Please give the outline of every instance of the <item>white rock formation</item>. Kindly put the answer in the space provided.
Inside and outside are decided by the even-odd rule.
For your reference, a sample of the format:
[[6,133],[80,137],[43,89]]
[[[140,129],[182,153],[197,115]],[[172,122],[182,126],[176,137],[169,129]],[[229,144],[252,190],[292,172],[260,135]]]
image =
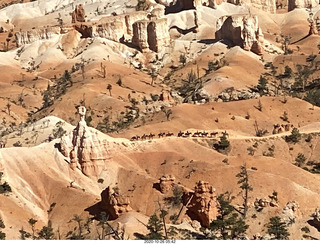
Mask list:
[[248,51],[251,51],[261,56],[263,49],[262,51],[262,46],[264,39],[262,32],[258,24],[258,20],[257,16],[245,15],[236,15],[234,16],[224,16],[218,19],[216,25],[216,31],[215,35],[217,40],[221,40],[224,39],[232,42],[232,44],[239,46]]
[[100,141],[97,136],[94,130],[88,127],[85,120],[86,108],[82,106],[78,106],[78,112],[80,116],[80,120],[78,124],[74,130],[68,135],[61,138],[60,145],[60,150],[62,154],[66,157],[70,159],[70,167],[73,169],[79,168],[85,176],[91,176],[95,177],[99,175],[100,171],[100,167],[98,166],[103,166],[106,160],[108,159],[107,142],[106,140]]

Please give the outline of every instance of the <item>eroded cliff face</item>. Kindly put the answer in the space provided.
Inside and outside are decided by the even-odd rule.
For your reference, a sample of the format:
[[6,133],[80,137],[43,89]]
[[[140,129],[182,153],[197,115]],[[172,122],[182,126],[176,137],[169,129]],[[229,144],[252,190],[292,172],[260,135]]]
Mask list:
[[47,40],[51,38],[55,35],[59,35],[61,32],[61,28],[59,27],[46,27],[42,29],[35,29],[24,31],[16,32],[15,35],[15,39],[17,47],[19,47],[25,44],[27,44],[40,40]]
[[217,30],[215,34],[218,41],[224,39],[230,41],[234,45],[239,46],[248,51],[251,51],[259,55],[261,55],[263,51],[262,45],[264,40],[262,32],[258,24],[258,20],[257,16],[245,15],[238,15],[234,16],[223,16],[217,20],[216,29]]
[[74,130],[68,135],[61,138],[60,145],[60,152],[69,160],[70,166],[73,170],[77,169],[81,170],[83,174],[89,177],[97,177],[104,166],[105,162],[108,158],[108,142],[105,140],[101,141],[94,130],[88,127],[84,119],[86,111],[85,107],[81,106],[78,108],[78,112],[80,115],[80,120],[78,124]]
[[92,26],[92,37],[99,37],[104,38],[118,42],[121,42],[125,34],[126,27],[122,24],[124,23],[120,21],[112,21],[114,22],[109,22]]
[[167,18],[160,18],[162,19],[150,20],[144,20],[138,21],[133,24],[133,33],[132,44],[138,47],[142,52],[146,52],[150,50],[157,52],[164,47],[170,43],[170,38],[168,29]]
[[142,51],[149,51],[151,50],[157,52],[164,46],[169,44],[170,38],[168,28],[167,19],[162,17],[164,16],[164,12],[162,8],[156,8],[149,12],[137,12],[130,14],[116,16],[112,16],[101,19],[98,23],[87,23],[79,25],[75,25],[76,30],[80,32],[83,38],[92,37],[97,37],[106,38],[118,42],[131,42]]
[[316,0],[288,0],[288,11],[291,11],[295,9],[296,8],[308,8],[318,6],[319,2]]
[[249,4],[249,5],[257,8],[262,10],[266,12],[275,13],[276,13],[276,0],[240,0],[240,4],[245,3]]
[[[241,5],[245,3],[250,5],[251,6],[261,9],[264,11],[272,13],[276,13],[276,0],[170,0],[166,1],[162,0],[155,1],[163,6],[167,6],[165,11],[167,14],[180,12],[185,10],[196,9],[200,6],[206,6],[212,8],[217,8],[219,4],[223,2],[227,2],[236,5]],[[302,1],[300,0],[295,0],[298,1]]]

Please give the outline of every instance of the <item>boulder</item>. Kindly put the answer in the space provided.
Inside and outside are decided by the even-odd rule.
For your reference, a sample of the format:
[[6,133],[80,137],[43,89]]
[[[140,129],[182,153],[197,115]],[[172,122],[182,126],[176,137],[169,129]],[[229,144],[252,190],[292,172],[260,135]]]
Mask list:
[[298,215],[299,205],[297,202],[293,201],[292,202],[288,202],[285,207],[284,207],[282,211],[281,218],[287,225],[291,225],[293,222],[294,224]]

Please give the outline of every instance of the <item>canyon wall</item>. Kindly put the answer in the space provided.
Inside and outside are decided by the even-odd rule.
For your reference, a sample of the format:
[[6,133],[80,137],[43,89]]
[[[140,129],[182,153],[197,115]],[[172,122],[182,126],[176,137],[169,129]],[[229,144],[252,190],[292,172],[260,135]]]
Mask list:
[[245,15],[237,15],[235,16],[224,16],[218,19],[217,22],[216,32],[215,35],[217,40],[221,40],[223,39],[229,41],[233,45],[239,46],[248,51],[251,51],[261,56],[263,50],[262,45],[264,40],[262,32],[258,24],[258,20],[257,16]]
[[59,35],[61,32],[61,28],[59,27],[45,27],[41,29],[35,29],[24,31],[16,32],[15,35],[15,39],[17,47],[19,47],[22,45],[31,43],[35,41],[42,40],[47,40],[51,38],[55,35]]

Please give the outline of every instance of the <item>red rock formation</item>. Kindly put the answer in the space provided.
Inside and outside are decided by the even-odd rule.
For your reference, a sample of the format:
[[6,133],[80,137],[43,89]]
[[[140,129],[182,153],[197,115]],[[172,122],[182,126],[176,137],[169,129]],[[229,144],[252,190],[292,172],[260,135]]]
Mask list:
[[83,22],[85,22],[85,12],[83,8],[82,4],[78,4],[80,5],[76,5],[76,7],[72,14],[72,23]]
[[174,177],[170,175],[166,175],[162,176],[159,180],[160,180],[160,189],[161,193],[165,194],[172,191],[172,187],[174,186],[175,177]]
[[76,30],[81,33],[81,37],[84,38],[94,37],[93,36],[93,27],[90,25],[86,24],[82,24],[78,25],[78,24],[74,26],[75,30]]
[[101,194],[101,198],[100,207],[104,210],[105,210],[109,213],[111,218],[114,219],[118,218],[123,213],[131,211],[133,209],[129,206],[130,202],[129,197],[123,196],[120,195],[119,192],[111,190],[108,186]]
[[209,227],[211,222],[217,218],[218,214],[218,208],[219,204],[216,198],[215,189],[211,186],[210,186],[208,182],[200,181],[196,183],[194,192],[191,192],[184,196],[184,205],[189,201],[191,202],[187,206],[188,212],[191,217],[197,219],[203,227]]

